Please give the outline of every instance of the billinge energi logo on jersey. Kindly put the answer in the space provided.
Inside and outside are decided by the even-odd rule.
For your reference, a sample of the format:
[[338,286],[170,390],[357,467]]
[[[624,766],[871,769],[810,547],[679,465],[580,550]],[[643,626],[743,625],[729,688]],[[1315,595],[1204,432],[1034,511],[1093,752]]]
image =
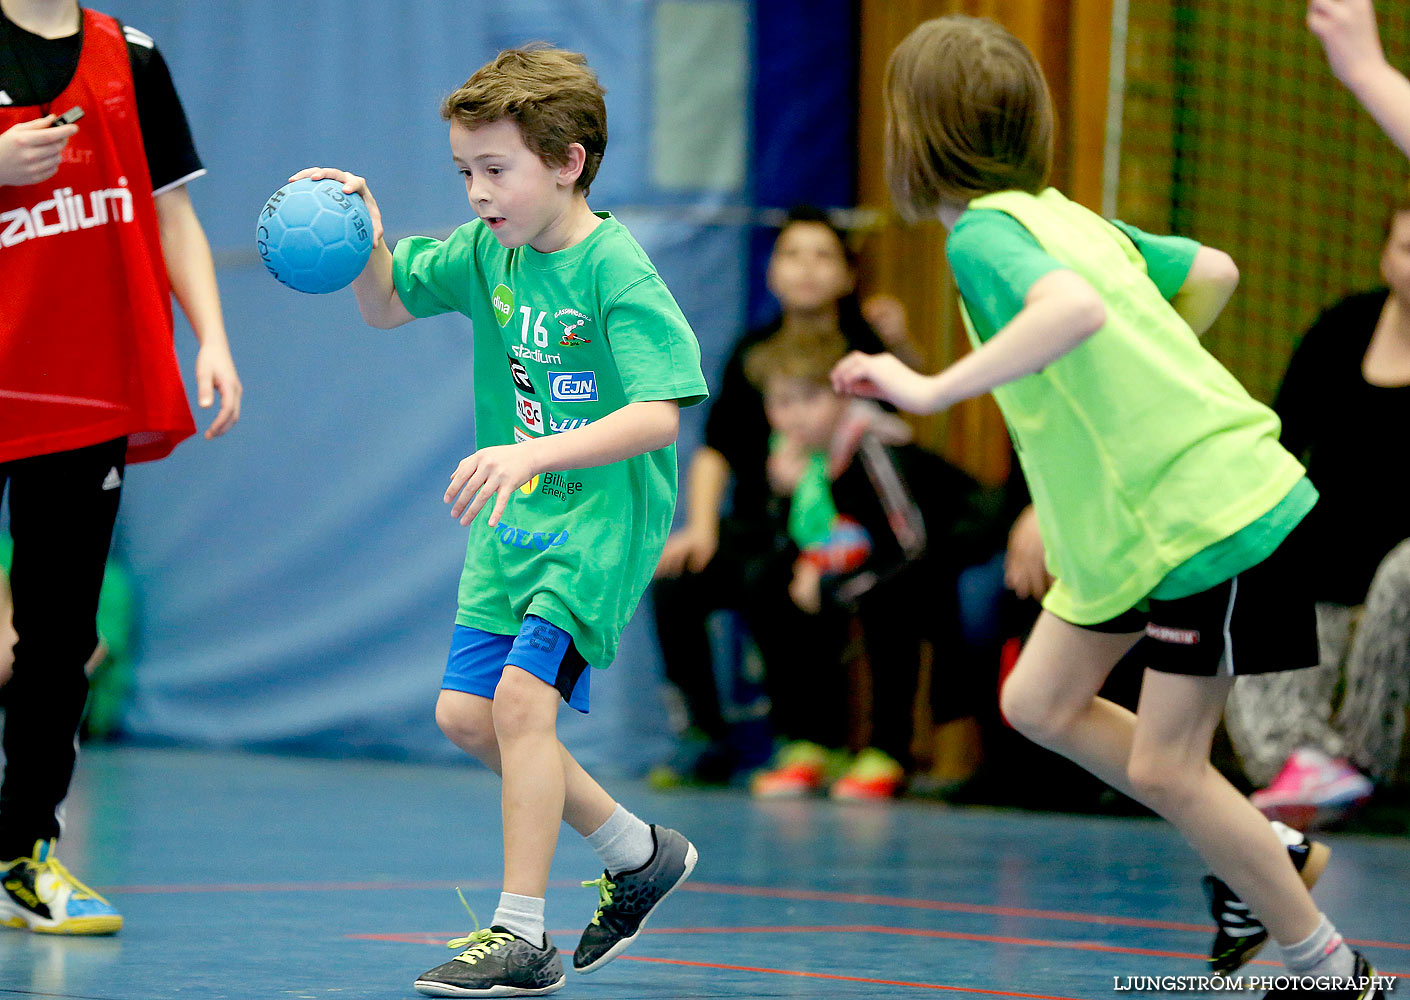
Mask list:
[[598,401],[595,371],[569,372],[549,371],[550,396],[552,400],[565,402],[586,401]]

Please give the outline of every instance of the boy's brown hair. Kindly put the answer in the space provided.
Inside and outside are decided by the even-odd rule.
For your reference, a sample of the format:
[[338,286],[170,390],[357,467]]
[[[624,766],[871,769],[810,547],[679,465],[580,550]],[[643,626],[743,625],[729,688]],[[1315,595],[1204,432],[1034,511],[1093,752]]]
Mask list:
[[500,52],[494,60],[478,69],[461,87],[444,99],[441,108],[442,118],[472,130],[505,118],[517,123],[525,146],[547,164],[556,168],[566,163],[569,145],[580,143],[586,152],[584,167],[574,186],[586,195],[601,163],[608,138],[604,90],[583,55],[537,43]]
[[779,332],[749,349],[744,356],[745,377],[762,393],[771,378],[794,379],[831,387],[830,374],[832,368],[846,354],[847,346],[840,332],[830,334],[793,328],[786,324]]
[[942,202],[963,202],[994,191],[1018,189],[1036,193],[1046,185],[1052,163],[1054,114],[1046,81],[1031,52],[1017,39],[994,21],[952,14],[922,23],[898,45],[887,63],[883,93],[886,110],[885,155],[887,181],[898,209],[906,219],[933,218]]

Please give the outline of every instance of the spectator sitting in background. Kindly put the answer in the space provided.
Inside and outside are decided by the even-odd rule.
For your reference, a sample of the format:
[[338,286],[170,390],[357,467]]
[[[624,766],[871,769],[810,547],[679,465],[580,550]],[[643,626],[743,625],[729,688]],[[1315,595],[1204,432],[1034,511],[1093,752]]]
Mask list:
[[[1239,679],[1226,713],[1226,728],[1249,778],[1266,788],[1253,794],[1254,804],[1271,817],[1301,827],[1335,820],[1370,798],[1374,785],[1390,781],[1400,758],[1410,686],[1410,518],[1404,497],[1399,432],[1410,424],[1410,191],[1393,210],[1380,267],[1389,288],[1350,296],[1324,312],[1304,336],[1291,359],[1274,405],[1282,421],[1281,443],[1304,461],[1322,499],[1308,517],[1310,558],[1315,568],[1320,666],[1314,669]],[[1339,686],[1345,692],[1334,717],[1333,704]]]
[[[778,320],[744,334],[733,348],[708,408],[704,444],[691,456],[683,493],[684,523],[666,542],[651,590],[666,679],[681,692],[689,725],[702,737],[705,747],[671,769],[677,777],[704,782],[726,782],[735,770],[736,756],[719,699],[706,623],[714,610],[738,610],[766,667],[780,659],[814,661],[832,653],[787,595],[787,577],[778,580],[764,569],[773,557],[767,515],[770,492],[766,477],[769,429],[760,394],[744,374],[744,355],[760,343],[836,336],[849,348],[872,352],[891,350],[908,357],[904,309],[892,298],[869,299],[868,308],[886,334],[885,341],[864,317],[855,293],[855,267],[842,233],[819,208],[799,207],[790,212],[776,239],[768,269],[768,285],[783,310]],[[835,744],[844,740],[844,718],[819,708],[815,721]]]
[[960,642],[956,582],[961,569],[987,555],[978,484],[939,457],[909,443],[909,425],[870,402],[849,401],[833,392],[828,373],[846,351],[840,336],[824,337],[809,345],[786,335],[751,348],[745,359],[746,374],[761,392],[773,435],[767,467],[772,488],[775,532],[785,541],[776,547],[793,603],[812,619],[806,627],[832,651],[820,659],[786,658],[765,663],[776,733],[786,741],[772,765],[754,774],[750,789],[760,798],[807,794],[822,787],[843,748],[832,725],[818,726],[817,703],[845,706],[848,698],[842,661],[852,618],[859,620],[871,678],[871,724],[848,728],[870,732],[870,743],[831,787],[832,797],[852,799],[890,798],[902,791],[911,762],[912,722],[924,639],[934,643],[935,685],[941,688],[949,658]]

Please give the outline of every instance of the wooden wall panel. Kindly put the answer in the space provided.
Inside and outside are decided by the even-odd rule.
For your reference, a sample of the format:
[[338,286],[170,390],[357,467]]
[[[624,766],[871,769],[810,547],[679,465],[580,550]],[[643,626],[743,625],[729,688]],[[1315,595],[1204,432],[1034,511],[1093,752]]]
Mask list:
[[[952,13],[989,17],[1003,24],[1033,50],[1048,79],[1059,119],[1053,182],[1089,207],[1100,208],[1111,0],[860,0],[859,168],[858,187],[860,206],[876,211],[878,222],[861,244],[863,291],[893,293],[907,305],[911,327],[929,371],[939,370],[968,350],[943,252],[945,231],[938,223],[904,225],[891,207],[883,170],[884,111],[880,95],[885,65],[891,51],[920,21]],[[958,405],[948,413],[916,420],[920,440],[987,482],[1001,482],[1009,470],[1009,450],[1005,427],[991,396]]]

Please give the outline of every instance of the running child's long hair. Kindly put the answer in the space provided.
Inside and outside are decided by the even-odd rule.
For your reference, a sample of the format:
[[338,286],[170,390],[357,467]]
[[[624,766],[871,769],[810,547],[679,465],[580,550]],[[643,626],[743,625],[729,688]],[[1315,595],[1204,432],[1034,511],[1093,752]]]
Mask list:
[[1053,156],[1054,113],[1046,81],[1033,56],[1019,40],[993,21],[961,15],[952,15],[923,22],[898,45],[888,62],[884,79],[886,176],[895,205],[906,220],[933,218],[943,202],[961,203],[994,191],[1018,189],[1036,193],[1046,185]]

